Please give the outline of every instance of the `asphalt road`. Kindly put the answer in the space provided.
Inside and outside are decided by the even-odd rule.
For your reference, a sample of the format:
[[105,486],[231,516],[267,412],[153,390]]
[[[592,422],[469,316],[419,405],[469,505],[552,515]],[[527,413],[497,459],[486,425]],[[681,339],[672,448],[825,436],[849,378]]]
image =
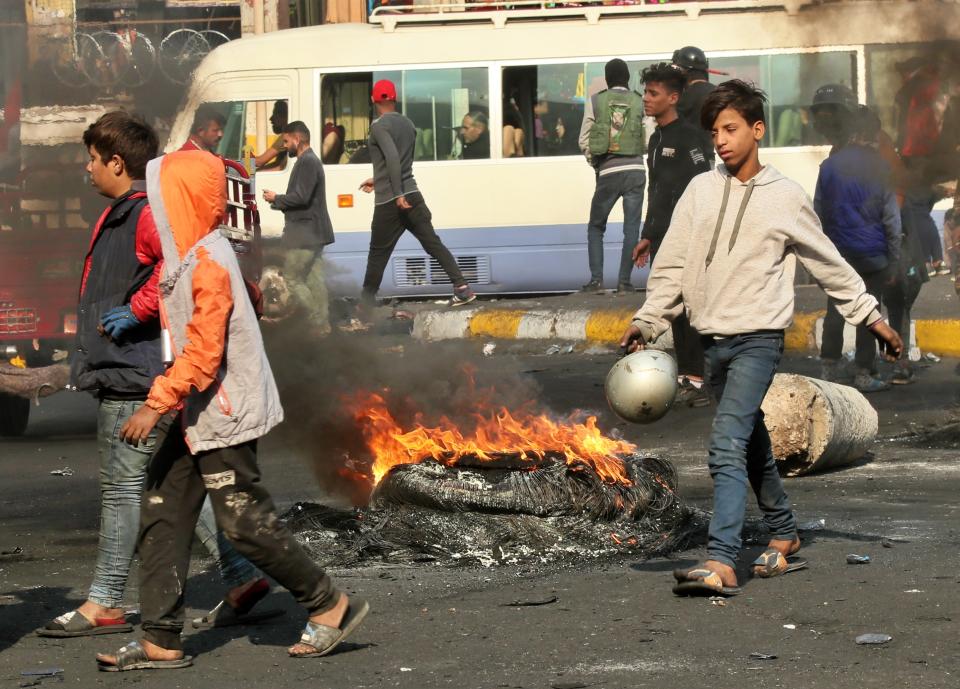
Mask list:
[[[0,552],[22,547],[22,556],[0,556],[0,682],[17,687],[25,670],[62,667],[65,686],[110,686],[231,688],[317,686],[344,689],[357,687],[572,688],[731,686],[806,687],[956,687],[960,656],[956,505],[960,487],[960,467],[956,450],[918,447],[889,439],[917,425],[942,422],[957,401],[954,362],[945,360],[924,370],[918,384],[871,397],[880,412],[882,437],[872,459],[836,472],[787,482],[801,524],[823,518],[825,528],[803,534],[810,569],[771,581],[748,581],[743,594],[721,606],[670,595],[670,570],[700,558],[698,550],[646,561],[633,557],[561,567],[471,568],[377,566],[334,572],[340,586],[371,601],[372,615],[343,650],[325,659],[291,660],[283,650],[297,638],[304,616],[286,593],[277,590],[269,600],[289,611],[283,621],[254,627],[189,633],[185,646],[199,658],[190,670],[114,674],[98,673],[92,655],[127,642],[124,635],[58,641],[34,636],[32,630],[78,604],[87,592],[96,553],[98,505],[94,402],[66,392],[43,401],[23,438],[0,441]],[[602,379],[614,355],[538,354],[547,344],[522,347],[504,342],[487,362],[521,370],[540,385],[540,399],[559,413],[578,407],[599,409],[605,428],[617,423],[604,409]],[[646,428],[621,426],[624,436],[673,460],[680,470],[682,496],[692,504],[709,510],[710,482],[705,466],[705,445],[712,408],[675,411],[658,424]],[[324,500],[302,451],[279,434],[264,441],[260,453],[266,483],[282,509],[297,500]],[[192,609],[211,607],[223,591],[216,575],[198,557],[187,597]],[[480,342],[459,342],[438,347],[402,341],[407,351],[479,360]],[[857,646],[854,637],[873,631],[894,637],[884,646]],[[781,370],[813,373],[815,361],[791,358]],[[510,608],[506,602],[557,596],[554,604]],[[870,565],[846,565],[847,553],[870,555]],[[132,609],[137,605],[136,576],[126,596]],[[49,473],[66,466],[75,470],[69,477]],[[759,550],[756,542],[745,553],[745,561]],[[752,653],[775,655],[774,659],[751,658]]]

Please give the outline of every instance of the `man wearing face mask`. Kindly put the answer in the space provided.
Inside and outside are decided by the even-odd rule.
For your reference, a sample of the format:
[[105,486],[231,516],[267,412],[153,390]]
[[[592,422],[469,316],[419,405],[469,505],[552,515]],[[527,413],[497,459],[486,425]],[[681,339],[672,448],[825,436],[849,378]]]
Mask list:
[[323,247],[334,242],[334,235],[326,204],[325,181],[322,162],[310,146],[310,131],[302,120],[288,123],[283,132],[284,147],[289,157],[296,160],[285,195],[264,189],[263,197],[273,208],[284,213],[285,221],[282,241],[286,251],[283,274],[291,293],[307,316],[314,334],[323,335],[330,331],[327,292],[323,276],[322,257]]

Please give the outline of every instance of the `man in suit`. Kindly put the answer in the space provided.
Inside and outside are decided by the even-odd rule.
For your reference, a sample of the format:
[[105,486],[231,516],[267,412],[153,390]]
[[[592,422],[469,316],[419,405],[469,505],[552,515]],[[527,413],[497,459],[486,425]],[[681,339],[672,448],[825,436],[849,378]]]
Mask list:
[[284,213],[285,221],[282,241],[286,251],[283,274],[291,294],[308,317],[311,327],[316,334],[327,334],[330,330],[328,297],[323,275],[322,256],[323,247],[334,242],[333,229],[326,206],[324,173],[321,160],[310,146],[310,131],[302,121],[295,121],[286,125],[283,133],[284,147],[289,157],[296,159],[285,195],[264,189],[263,198],[275,209]]

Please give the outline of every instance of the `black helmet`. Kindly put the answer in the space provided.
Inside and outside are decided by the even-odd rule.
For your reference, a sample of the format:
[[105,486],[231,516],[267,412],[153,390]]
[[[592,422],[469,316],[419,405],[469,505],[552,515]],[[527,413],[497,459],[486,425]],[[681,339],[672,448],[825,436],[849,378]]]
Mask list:
[[855,113],[858,109],[858,100],[856,96],[850,88],[841,84],[829,84],[818,88],[813,99],[812,109],[815,110],[819,107],[829,105],[837,106],[851,114]]
[[708,69],[709,63],[705,54],[700,48],[693,46],[687,46],[673,52],[672,63],[686,70],[706,72]]

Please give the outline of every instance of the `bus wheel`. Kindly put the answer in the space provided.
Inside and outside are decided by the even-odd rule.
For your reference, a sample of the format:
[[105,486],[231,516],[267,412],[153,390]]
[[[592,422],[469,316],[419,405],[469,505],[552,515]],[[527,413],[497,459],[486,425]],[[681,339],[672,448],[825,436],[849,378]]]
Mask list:
[[0,393],[0,436],[7,437],[21,436],[25,431],[28,423],[31,403],[29,399],[7,394]]

